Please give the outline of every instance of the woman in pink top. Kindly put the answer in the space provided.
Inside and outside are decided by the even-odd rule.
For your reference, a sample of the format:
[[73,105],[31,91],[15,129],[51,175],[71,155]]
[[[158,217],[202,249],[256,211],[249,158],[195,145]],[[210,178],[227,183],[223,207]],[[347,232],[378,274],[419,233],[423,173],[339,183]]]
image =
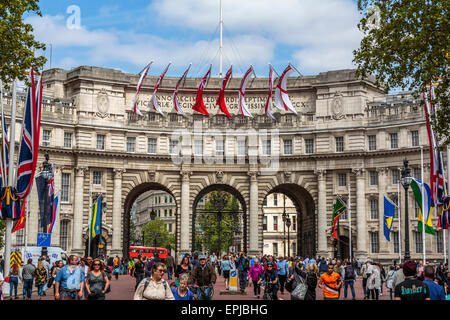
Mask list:
[[262,267],[259,263],[258,259],[254,259],[254,263],[250,268],[250,269],[248,273],[248,277],[252,279],[254,289],[254,293],[255,297],[260,298],[260,286],[258,283],[264,271]]

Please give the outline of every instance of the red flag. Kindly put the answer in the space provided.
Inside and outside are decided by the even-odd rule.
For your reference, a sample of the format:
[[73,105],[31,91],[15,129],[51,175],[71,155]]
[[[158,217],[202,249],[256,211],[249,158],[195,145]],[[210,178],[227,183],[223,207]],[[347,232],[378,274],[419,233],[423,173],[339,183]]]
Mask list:
[[17,220],[11,232],[12,233],[21,229],[25,227],[26,214],[25,210],[26,206],[26,198],[24,198],[23,202],[20,216],[19,220]]
[[212,65],[211,65],[208,71],[202,79],[198,89],[196,98],[196,102],[193,107],[193,110],[203,114],[209,117],[209,115],[208,111],[207,111],[203,101],[203,91],[206,85],[206,83],[210,75],[211,71]]
[[220,91],[218,101],[217,99],[216,105],[220,105],[219,106],[222,112],[226,114],[229,118],[232,118],[226,106],[224,92],[225,94],[225,89],[230,78],[232,74],[232,65],[226,74]]

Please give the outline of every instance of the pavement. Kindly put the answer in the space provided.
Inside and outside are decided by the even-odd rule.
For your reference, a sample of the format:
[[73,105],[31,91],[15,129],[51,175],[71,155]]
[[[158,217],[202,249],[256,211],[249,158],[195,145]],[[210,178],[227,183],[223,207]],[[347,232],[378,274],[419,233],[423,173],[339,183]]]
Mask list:
[[[111,292],[107,294],[106,299],[109,300],[132,300],[134,295],[135,279],[128,275],[120,275],[118,281],[113,277],[110,282],[111,286]],[[253,287],[251,286],[246,287],[245,294],[229,295],[219,294],[223,291],[227,291],[225,289],[224,277],[218,276],[214,289],[213,300],[261,300],[263,291],[261,289],[261,298],[259,299],[255,298],[253,294]],[[362,286],[362,278],[358,277],[354,287],[355,288],[356,300],[363,300],[364,296]],[[41,298],[43,300],[54,300],[53,287],[47,290],[46,295]],[[390,300],[389,291],[384,285],[383,290],[383,295],[379,296],[379,300]],[[290,300],[290,295],[286,290],[284,293],[278,292],[278,298],[281,300]],[[346,299],[344,298],[343,287],[340,292],[340,300],[352,300],[350,289],[348,287],[348,295]],[[323,293],[322,289],[318,288],[316,290],[316,300],[323,300]],[[39,300],[37,293],[37,289],[34,285],[33,289],[32,300]],[[4,286],[3,292],[6,300],[9,298],[9,288]],[[19,299],[22,299],[22,285],[19,283],[18,293]],[[163,277],[167,280],[167,274]],[[7,283],[6,286],[10,286]]]

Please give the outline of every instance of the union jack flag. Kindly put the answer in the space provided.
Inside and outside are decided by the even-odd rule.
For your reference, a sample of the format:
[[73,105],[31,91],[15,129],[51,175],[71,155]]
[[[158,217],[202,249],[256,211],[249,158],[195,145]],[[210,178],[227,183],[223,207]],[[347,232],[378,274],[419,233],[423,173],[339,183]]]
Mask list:
[[19,156],[17,174],[17,190],[16,195],[22,199],[28,195],[31,189],[33,183],[34,175],[37,163],[37,159],[39,146],[40,118],[41,114],[42,96],[42,76],[39,81],[37,93],[34,84],[33,70],[31,70],[31,77],[32,87],[28,89],[27,101],[25,111]]
[[182,114],[184,117],[185,115],[185,114],[178,102],[177,95],[178,97],[178,90],[181,83],[184,80],[188,73],[191,67],[191,63],[188,68],[183,75],[178,81],[173,95],[173,102],[175,110],[180,114]]

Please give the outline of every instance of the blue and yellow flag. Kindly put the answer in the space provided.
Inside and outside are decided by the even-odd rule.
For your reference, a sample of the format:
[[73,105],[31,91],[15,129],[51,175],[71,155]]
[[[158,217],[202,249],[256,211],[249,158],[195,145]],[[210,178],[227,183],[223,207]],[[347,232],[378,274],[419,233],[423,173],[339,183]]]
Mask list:
[[91,223],[90,238],[93,239],[98,235],[101,233],[101,229],[102,209],[101,211],[102,203],[102,195],[100,195],[93,205],[92,218]]
[[392,201],[384,196],[384,234],[387,241],[390,241],[390,232],[392,227],[394,215],[395,210],[396,206]]

